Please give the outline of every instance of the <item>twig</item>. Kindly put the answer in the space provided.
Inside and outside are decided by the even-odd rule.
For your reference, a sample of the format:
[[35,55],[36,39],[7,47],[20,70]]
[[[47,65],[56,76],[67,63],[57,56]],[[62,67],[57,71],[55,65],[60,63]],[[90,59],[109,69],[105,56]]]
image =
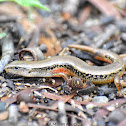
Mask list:
[[5,39],[4,38],[2,44],[1,42],[2,48],[2,57],[0,61],[0,73],[3,72],[5,65],[7,65],[9,61],[10,60],[11,60],[12,55],[13,57],[14,51],[14,43],[13,43],[11,35],[8,33]]

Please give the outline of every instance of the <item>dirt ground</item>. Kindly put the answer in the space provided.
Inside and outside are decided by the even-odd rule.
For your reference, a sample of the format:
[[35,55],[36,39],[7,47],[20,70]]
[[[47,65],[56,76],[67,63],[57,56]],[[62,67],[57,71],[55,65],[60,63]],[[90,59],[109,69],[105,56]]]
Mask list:
[[[124,71],[122,77],[118,76],[119,82],[119,88],[118,90],[114,80],[103,83],[96,84],[89,80],[83,79],[81,71],[88,68],[82,68],[84,62],[90,65],[92,72],[84,74],[89,78],[94,77],[97,81],[101,77],[115,76],[114,73],[103,76],[105,72],[109,74],[109,70],[115,69],[115,75],[119,73],[116,69],[120,64],[120,62],[126,64],[126,0],[40,0],[40,2],[51,10],[51,12],[46,11],[39,8],[34,8],[24,7],[12,2],[0,2],[0,32],[6,34],[4,37],[0,36],[0,50],[1,54],[0,67],[0,99],[1,97],[0,106],[0,126],[126,126],[126,76]],[[100,70],[101,74],[97,76],[97,73],[102,66],[109,66],[111,62],[111,66],[110,69],[106,69]],[[107,55],[109,51],[114,53],[118,57],[116,60]],[[69,56],[67,57],[76,57],[76,62],[73,58],[63,59],[64,54]],[[98,66],[96,70],[96,76],[93,75],[93,70],[94,66]],[[14,61],[16,61],[13,66],[7,65]],[[102,49],[102,54],[100,54],[97,50]],[[38,62],[44,61],[44,65]],[[115,67],[113,62],[117,62]],[[27,73],[27,68],[31,70]],[[51,73],[56,72],[55,76]],[[107,53],[103,51],[103,50],[107,50]],[[10,68],[12,72],[8,72]],[[49,58],[49,63],[46,59]],[[56,56],[59,58],[52,58]]]

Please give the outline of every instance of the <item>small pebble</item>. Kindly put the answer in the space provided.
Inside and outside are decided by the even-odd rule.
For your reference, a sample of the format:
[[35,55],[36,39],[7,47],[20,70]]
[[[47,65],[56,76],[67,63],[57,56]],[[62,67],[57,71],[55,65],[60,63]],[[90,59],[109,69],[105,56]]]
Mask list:
[[97,126],[105,126],[105,121],[104,120],[100,120],[97,122]]
[[112,93],[109,94],[109,99],[111,99],[111,100],[115,98],[116,96],[116,94]]
[[107,110],[110,111],[114,111],[115,109],[115,107],[111,105],[111,106],[106,107]]
[[91,101],[92,99],[92,98],[88,96],[90,95],[83,95],[82,97],[83,101]]
[[119,110],[114,110],[116,111],[112,111],[109,115],[108,117],[108,121],[113,122],[115,124],[117,124],[122,121],[126,118],[126,115],[123,111]]
[[86,112],[88,115],[93,116],[95,115],[95,113],[93,109],[87,109]]
[[126,8],[126,1],[124,0],[115,0],[116,5],[122,10],[125,10]]
[[121,32],[126,32],[126,22],[124,18],[123,20],[119,21],[116,22],[116,25],[120,31]]
[[28,107],[24,101],[21,101],[20,104],[19,108],[21,112],[26,113],[30,112],[29,111],[29,108]]
[[108,103],[108,98],[105,96],[95,96],[92,100],[92,102],[99,103]]
[[80,101],[78,102],[82,101],[82,97],[78,97],[77,96],[76,101]]
[[112,122],[108,122],[108,125],[106,126],[118,126]]
[[48,50],[47,46],[45,44],[41,44],[39,47],[40,50],[44,53],[46,53]]
[[121,39],[125,44],[126,40],[126,33],[122,33],[121,35]]
[[2,88],[6,88],[7,84],[5,81],[2,85]]
[[88,109],[92,109],[97,106],[91,103],[90,103],[86,105],[86,108]]
[[[20,118],[18,122],[15,126],[39,126],[37,122],[33,120],[34,121],[29,120],[26,118]],[[10,125],[9,124],[9,126],[10,126]],[[11,126],[12,126],[12,125],[11,124]]]
[[15,125],[17,123],[18,119],[18,109],[16,105],[12,104],[13,105],[10,105],[8,109],[9,111],[9,122]]
[[28,120],[27,120],[23,118],[21,118],[18,122],[17,126],[28,126]]
[[58,126],[58,122],[56,121],[49,121],[47,125],[48,126]]
[[57,116],[57,113],[52,111],[50,111],[48,116],[50,116],[48,117],[52,120],[56,120]]
[[64,102],[60,101],[62,102],[58,102],[58,115],[59,125],[63,125],[61,124],[67,125],[68,121],[67,123],[67,118],[66,113],[65,106]]
[[8,111],[3,111],[5,112],[1,112],[0,115],[0,120],[6,120],[8,117]]
[[125,126],[126,124],[126,119],[125,119],[119,123],[118,126]]
[[6,103],[2,102],[0,102],[0,112],[5,110],[6,108]]

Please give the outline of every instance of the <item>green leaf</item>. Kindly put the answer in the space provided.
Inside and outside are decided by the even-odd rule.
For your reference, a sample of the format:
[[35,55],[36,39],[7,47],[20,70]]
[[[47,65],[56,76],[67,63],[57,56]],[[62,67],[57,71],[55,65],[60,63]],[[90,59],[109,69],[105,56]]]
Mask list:
[[0,33],[0,39],[1,39],[6,36],[6,33],[4,32],[2,33]]
[[20,5],[22,6],[33,7],[41,8],[42,9],[50,12],[51,10],[46,7],[37,0],[0,0],[1,1],[10,1],[15,2]]

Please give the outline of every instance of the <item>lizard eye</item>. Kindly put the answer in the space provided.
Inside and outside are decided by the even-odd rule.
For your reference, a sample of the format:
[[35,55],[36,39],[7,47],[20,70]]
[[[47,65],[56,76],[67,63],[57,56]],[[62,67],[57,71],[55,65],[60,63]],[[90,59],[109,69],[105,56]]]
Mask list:
[[20,68],[16,67],[14,69],[16,70]]

